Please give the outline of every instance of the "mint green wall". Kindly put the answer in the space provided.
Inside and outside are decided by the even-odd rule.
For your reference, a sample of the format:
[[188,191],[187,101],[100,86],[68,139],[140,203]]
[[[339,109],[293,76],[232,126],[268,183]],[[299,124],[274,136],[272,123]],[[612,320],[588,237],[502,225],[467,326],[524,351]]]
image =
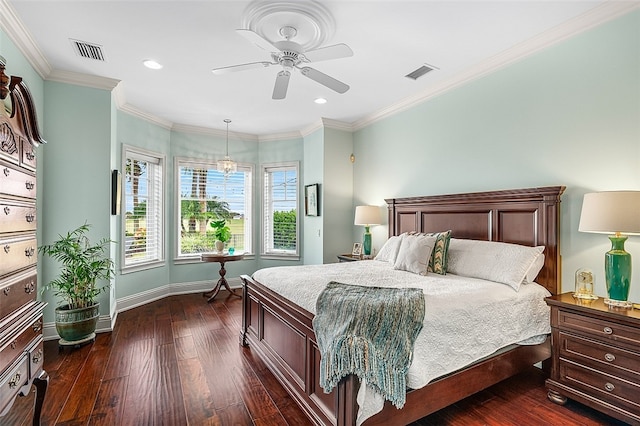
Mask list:
[[[305,215],[303,221],[303,246],[304,264],[319,264],[323,263],[323,246],[324,224],[323,219],[325,207],[324,204],[324,186],[323,182],[324,174],[324,135],[325,129],[322,128],[304,137],[304,174],[303,185],[320,184],[319,189],[319,202],[320,216],[314,217]],[[304,197],[304,187],[302,194]],[[302,211],[304,215],[304,208]]]
[[[567,190],[562,198],[561,243],[563,291],[573,290],[573,275],[578,267],[591,267],[596,274],[596,293],[605,295],[603,255],[611,246],[605,235],[587,234],[577,232],[583,194],[592,191],[624,189],[640,190],[640,10],[574,37],[492,74],[358,131],[354,135],[355,163],[354,190],[356,200],[382,204],[384,198],[555,185],[567,185]],[[633,255],[635,272],[630,298],[640,301],[640,237],[631,237],[625,247]],[[374,245],[379,247],[386,237],[386,226],[373,227]]]
[[[172,210],[171,197],[173,185],[172,177],[173,173],[172,159],[170,155],[170,142],[171,134],[169,130],[143,119],[138,118],[118,110],[115,149],[115,167],[123,173],[122,155],[123,145],[127,145],[156,153],[165,156],[166,165],[165,174],[165,217],[170,219]],[[115,219],[115,224],[111,223],[117,231],[115,240],[119,242],[117,249],[114,253],[117,265],[117,275],[115,285],[116,298],[121,298],[168,285],[170,281],[170,274],[172,234],[165,231],[164,247],[167,263],[163,266],[126,274],[120,274],[121,226],[122,215],[110,216]],[[124,204],[122,204],[120,212],[124,212]]]
[[324,127],[324,152],[322,204],[324,237],[322,248],[323,256],[322,263],[330,263],[337,262],[337,254],[350,252],[354,241],[349,232],[342,232],[353,225],[354,214],[353,199],[353,165],[349,159],[353,151],[353,138],[351,132]]
[[[51,243],[59,235],[74,229],[85,223],[91,224],[89,238],[94,241],[111,235],[110,224],[111,121],[111,95],[109,91],[47,81],[44,87],[44,107],[47,112],[44,121],[44,134],[48,144],[43,147],[44,155],[39,156],[38,167],[42,173],[38,184],[44,186],[44,192],[40,199],[42,219],[39,224],[42,234],[39,244]],[[41,284],[47,283],[58,275],[58,264],[45,258],[42,263],[42,273],[38,279]],[[45,300],[51,302],[45,312],[45,321],[52,321],[56,303],[52,295],[47,294]],[[110,314],[110,294],[100,295],[101,315]]]

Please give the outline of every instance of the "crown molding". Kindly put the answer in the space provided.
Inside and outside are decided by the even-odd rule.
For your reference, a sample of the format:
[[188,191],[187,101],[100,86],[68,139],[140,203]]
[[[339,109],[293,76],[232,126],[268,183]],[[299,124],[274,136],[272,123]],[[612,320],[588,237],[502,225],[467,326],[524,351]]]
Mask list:
[[[214,136],[224,138],[226,137],[226,129],[219,129],[188,125],[180,124],[173,124],[170,130],[186,133],[193,134],[197,134],[209,136]],[[252,134],[239,132],[235,132],[230,130],[229,133],[230,138],[238,140],[253,141],[259,141],[259,136]]]
[[51,81],[64,83],[99,89],[111,91],[120,83],[120,80],[98,76],[68,71],[54,70],[47,76],[46,80]]
[[353,130],[359,130],[365,127],[383,119],[409,109],[430,99],[501,69],[517,61],[583,32],[640,8],[640,2],[634,0],[630,1],[608,1],[583,14],[500,53],[486,60],[471,68],[417,94],[402,100],[352,123]]
[[5,0],[0,0],[0,27],[16,45],[20,51],[35,70],[39,74],[41,78],[45,79],[51,72],[51,67],[40,50],[27,29],[18,18],[12,6]]

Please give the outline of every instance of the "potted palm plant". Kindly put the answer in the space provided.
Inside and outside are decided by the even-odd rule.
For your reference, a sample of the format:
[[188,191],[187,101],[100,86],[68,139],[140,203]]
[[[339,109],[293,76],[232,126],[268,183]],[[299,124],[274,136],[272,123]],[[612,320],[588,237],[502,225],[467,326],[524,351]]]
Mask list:
[[230,228],[226,224],[225,219],[222,219],[211,222],[211,227],[214,228],[214,236],[216,239],[215,246],[218,253],[223,253],[225,243],[231,239],[231,232]]
[[61,305],[55,309],[55,318],[56,330],[61,338],[58,344],[65,345],[77,345],[95,339],[95,331],[99,315],[99,303],[96,297],[110,287],[110,279],[114,274],[114,262],[108,255],[107,250],[111,240],[103,238],[96,244],[91,244],[87,235],[90,225],[85,224],[65,235],[59,235],[59,239],[50,244],[39,247],[39,252],[60,262],[61,268],[59,276],[44,286],[43,291],[52,290],[56,296],[61,297]]

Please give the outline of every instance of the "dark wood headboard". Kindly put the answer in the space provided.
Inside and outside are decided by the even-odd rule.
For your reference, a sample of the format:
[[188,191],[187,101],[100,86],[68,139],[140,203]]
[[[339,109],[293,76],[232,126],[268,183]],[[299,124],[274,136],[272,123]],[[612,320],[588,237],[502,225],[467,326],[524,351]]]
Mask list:
[[564,186],[544,187],[484,192],[387,199],[389,231],[390,236],[412,231],[423,232],[434,232],[452,230],[452,237],[470,239],[505,242],[533,246],[544,245],[545,264],[536,281],[547,288],[553,294],[561,293],[561,269],[559,249],[560,221],[560,197],[564,190]]

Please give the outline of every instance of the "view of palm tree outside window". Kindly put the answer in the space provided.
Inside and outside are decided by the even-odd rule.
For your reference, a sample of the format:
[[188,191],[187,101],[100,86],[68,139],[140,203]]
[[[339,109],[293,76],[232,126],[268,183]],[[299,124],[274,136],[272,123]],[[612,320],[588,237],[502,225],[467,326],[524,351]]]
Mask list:
[[215,251],[215,243],[214,230],[210,225],[213,221],[224,219],[231,230],[231,240],[226,243],[225,250],[232,246],[236,252],[252,252],[251,241],[251,201],[252,175],[251,168],[239,165],[238,171],[227,176],[216,170],[216,164],[179,161],[178,165],[179,181],[179,227],[179,251],[178,256],[187,256],[199,253]]

